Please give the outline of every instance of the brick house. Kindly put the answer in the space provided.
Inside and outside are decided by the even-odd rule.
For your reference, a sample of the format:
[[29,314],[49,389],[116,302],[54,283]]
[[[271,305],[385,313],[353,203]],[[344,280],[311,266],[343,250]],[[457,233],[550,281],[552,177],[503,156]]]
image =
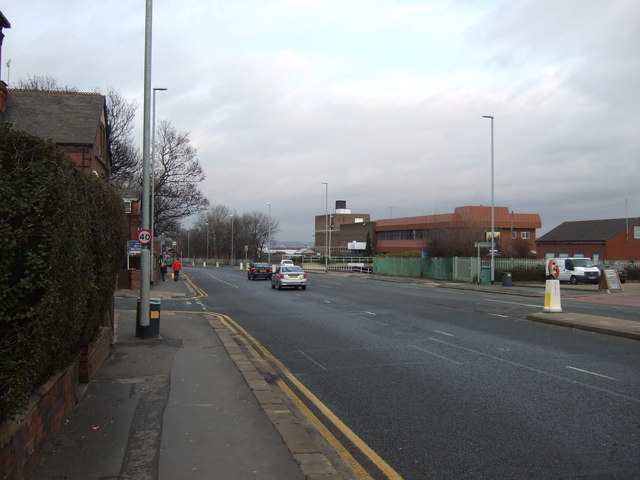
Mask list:
[[590,257],[596,262],[607,260],[622,260],[631,261],[640,259],[640,218],[621,218],[615,219],[576,221],[569,221],[563,223],[539,238],[536,242],[538,258],[545,258],[566,256],[571,257]]
[[81,170],[88,174],[94,174],[108,181],[111,173],[110,153],[107,126],[106,97],[101,94],[69,92],[4,89],[0,95],[0,123],[10,123],[15,129],[25,131],[33,135],[54,141]]

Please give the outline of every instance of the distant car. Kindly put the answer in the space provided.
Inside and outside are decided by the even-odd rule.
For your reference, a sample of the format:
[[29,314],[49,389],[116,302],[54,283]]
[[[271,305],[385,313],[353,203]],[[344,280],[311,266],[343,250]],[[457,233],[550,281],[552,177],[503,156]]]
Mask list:
[[255,280],[259,278],[270,279],[272,275],[272,271],[271,266],[267,263],[254,263],[251,268],[247,272],[249,280]]
[[292,260],[288,259],[284,259],[280,261],[280,266],[294,266],[294,264]]
[[280,265],[276,270],[271,277],[271,285],[273,289],[278,288],[279,290],[285,287],[291,287],[296,288],[300,287],[304,290],[306,289],[307,279],[307,275],[301,267],[293,265]]
[[621,283],[625,283],[627,279],[628,275],[628,272],[623,267],[615,265],[599,265],[598,267],[602,273],[604,269],[615,269],[617,272]]

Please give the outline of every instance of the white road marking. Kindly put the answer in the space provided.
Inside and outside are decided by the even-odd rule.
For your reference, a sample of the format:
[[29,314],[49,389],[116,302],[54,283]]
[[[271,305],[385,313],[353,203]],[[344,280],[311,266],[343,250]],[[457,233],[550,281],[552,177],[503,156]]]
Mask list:
[[508,318],[508,315],[492,313],[489,313],[489,315],[495,316],[503,318]]
[[413,345],[410,344],[409,347],[416,349],[420,351],[439,358],[458,365],[463,365],[463,363],[456,361],[452,359],[435,353],[423,348]]
[[234,288],[239,288],[239,286],[225,281],[219,278],[214,275],[210,274],[209,277],[214,279],[220,282],[230,286]]
[[516,362],[508,360],[483,352],[451,343],[432,337],[428,337],[430,340],[479,355],[520,368],[545,376],[577,385],[593,390],[605,393],[634,403],[635,404],[640,404],[640,399],[611,390],[599,387],[570,378],[548,372]]
[[433,330],[433,332],[441,334],[446,336],[453,337],[454,335],[450,333],[445,332],[438,330]]
[[330,304],[331,302],[332,301],[324,300],[324,303]]
[[485,298],[484,300],[488,302],[492,302],[508,304],[537,308],[539,308],[544,305],[539,304],[537,305],[527,304],[519,302],[504,301],[504,300],[491,299]]
[[328,371],[329,369],[325,367],[325,366],[318,362],[301,350],[297,351],[312,363],[314,364],[325,371]]
[[374,316],[378,315],[377,314],[373,312],[367,311],[365,312],[368,314]]
[[570,366],[566,366],[566,368],[580,372],[592,375],[611,380],[616,380],[615,378],[605,375],[590,371]]

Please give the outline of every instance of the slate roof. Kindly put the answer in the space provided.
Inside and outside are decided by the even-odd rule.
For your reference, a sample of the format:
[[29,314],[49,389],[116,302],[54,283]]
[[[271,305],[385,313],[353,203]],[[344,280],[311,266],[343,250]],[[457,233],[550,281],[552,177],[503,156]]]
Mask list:
[[631,226],[640,224],[640,218],[623,218],[619,219],[592,220],[580,221],[573,221],[565,222],[555,228],[537,239],[536,243],[579,242],[602,242],[611,239],[626,231],[627,225]]
[[67,92],[20,90],[8,89],[7,106],[4,112],[0,112],[0,123],[11,123],[15,129],[21,130],[45,139],[52,139],[56,144],[79,145],[93,145],[100,123],[104,121],[104,116],[106,100],[104,96],[99,94]]

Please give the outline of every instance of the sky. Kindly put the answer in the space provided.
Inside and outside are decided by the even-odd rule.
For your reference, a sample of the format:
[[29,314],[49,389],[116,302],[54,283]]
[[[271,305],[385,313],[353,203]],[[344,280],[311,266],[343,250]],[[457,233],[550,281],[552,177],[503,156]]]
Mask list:
[[[491,205],[492,183],[495,206],[504,206],[517,213],[538,213],[543,221],[538,236],[567,221],[640,216],[640,2],[634,0],[326,0],[154,0],[153,9],[152,85],[169,89],[156,95],[157,120],[169,120],[178,131],[188,133],[207,178],[199,186],[212,205],[223,204],[240,214],[269,211],[280,227],[275,240],[314,242],[314,217],[335,206],[335,200],[345,200],[353,213],[370,213],[372,220],[454,212],[456,206]],[[12,27],[3,31],[2,79],[10,83],[36,75],[52,77],[61,85],[105,93],[109,86],[139,106],[135,134],[142,151],[145,0],[64,0],[23,0],[0,7]],[[491,149],[491,120],[484,115],[493,115],[493,169]]]

